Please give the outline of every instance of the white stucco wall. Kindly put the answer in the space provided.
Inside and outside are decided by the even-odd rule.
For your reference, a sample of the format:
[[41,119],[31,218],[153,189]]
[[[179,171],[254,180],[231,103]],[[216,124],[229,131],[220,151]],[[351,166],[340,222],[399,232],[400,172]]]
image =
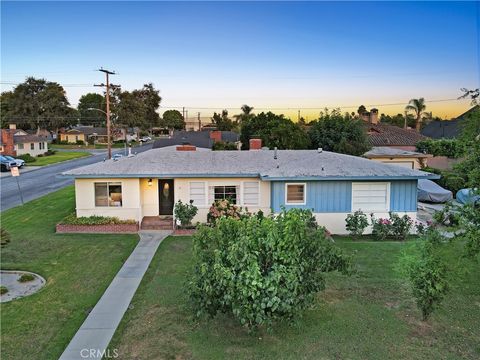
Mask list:
[[44,153],[48,151],[48,145],[47,141],[43,141],[43,149],[40,149],[40,142],[36,142],[32,144],[34,144],[34,148],[32,151],[31,146],[32,143],[23,143],[23,149],[19,148],[21,147],[20,143],[15,145],[17,155],[20,155],[29,154],[34,157]]
[[140,197],[142,212],[142,216],[159,216],[159,204],[158,183],[158,179],[152,179],[151,186],[148,185],[148,179],[139,179],[140,187]]
[[[123,220],[128,220],[133,219],[139,221],[142,219],[142,212],[140,190],[140,179],[116,178],[108,179],[75,179],[76,212],[78,217],[95,215],[102,216],[112,216],[117,217]],[[122,185],[122,207],[108,207],[104,206],[100,207],[95,207],[95,182],[120,182]]]
[[[314,215],[319,225],[324,227],[333,234],[349,234],[345,227],[346,225],[345,221],[347,216],[350,213],[315,213]],[[394,212],[400,216],[407,215],[413,220],[415,224],[417,213],[415,212]],[[389,218],[388,212],[380,212],[374,213],[375,219],[384,218]],[[364,234],[371,234],[372,230],[371,225],[365,230]],[[370,223],[370,213],[368,213],[367,216]]]

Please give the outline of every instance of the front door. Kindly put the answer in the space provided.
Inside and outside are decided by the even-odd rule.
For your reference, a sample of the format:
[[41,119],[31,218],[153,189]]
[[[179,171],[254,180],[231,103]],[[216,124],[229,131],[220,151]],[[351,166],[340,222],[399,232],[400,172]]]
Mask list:
[[158,182],[159,188],[158,186],[159,192],[159,215],[173,215],[174,199],[174,189],[173,185],[174,185],[173,179],[163,180],[165,179],[159,179]]

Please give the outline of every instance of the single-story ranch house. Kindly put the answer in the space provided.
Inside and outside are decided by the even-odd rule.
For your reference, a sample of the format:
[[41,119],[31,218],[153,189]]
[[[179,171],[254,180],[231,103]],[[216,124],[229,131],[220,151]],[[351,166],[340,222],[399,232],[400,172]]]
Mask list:
[[174,204],[179,200],[187,203],[191,200],[200,209],[193,222],[206,222],[210,205],[215,201],[227,198],[252,212],[278,213],[282,207],[312,209],[319,224],[324,226],[333,233],[345,233],[345,217],[359,208],[367,214],[374,213],[376,217],[387,217],[389,211],[407,215],[416,220],[417,202],[417,179],[435,179],[437,175],[397,166],[380,163],[363,158],[319,150],[196,151],[193,145],[182,145],[173,150],[153,149],[132,157],[110,160],[69,171],[63,174],[75,178],[77,216],[114,216],[124,219],[134,219],[140,222],[149,217],[173,217]]

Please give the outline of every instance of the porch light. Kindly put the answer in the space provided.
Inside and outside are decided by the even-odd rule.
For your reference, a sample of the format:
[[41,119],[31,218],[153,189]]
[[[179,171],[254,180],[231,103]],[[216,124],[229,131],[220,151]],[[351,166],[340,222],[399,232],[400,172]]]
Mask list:
[[152,186],[153,184],[153,180],[150,178],[148,181],[148,186]]

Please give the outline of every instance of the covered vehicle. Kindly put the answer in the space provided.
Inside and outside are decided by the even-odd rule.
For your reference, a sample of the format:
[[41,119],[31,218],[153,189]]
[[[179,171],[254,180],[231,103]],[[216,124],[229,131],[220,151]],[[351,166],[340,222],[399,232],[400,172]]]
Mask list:
[[452,192],[441,187],[441,186],[430,180],[422,179],[418,179],[418,200],[424,202],[439,203],[443,203],[452,200],[453,196]]
[[480,201],[480,195],[475,195],[472,189],[469,189],[465,188],[467,189],[462,189],[458,191],[456,195],[456,199],[459,203],[464,204],[479,203]]

